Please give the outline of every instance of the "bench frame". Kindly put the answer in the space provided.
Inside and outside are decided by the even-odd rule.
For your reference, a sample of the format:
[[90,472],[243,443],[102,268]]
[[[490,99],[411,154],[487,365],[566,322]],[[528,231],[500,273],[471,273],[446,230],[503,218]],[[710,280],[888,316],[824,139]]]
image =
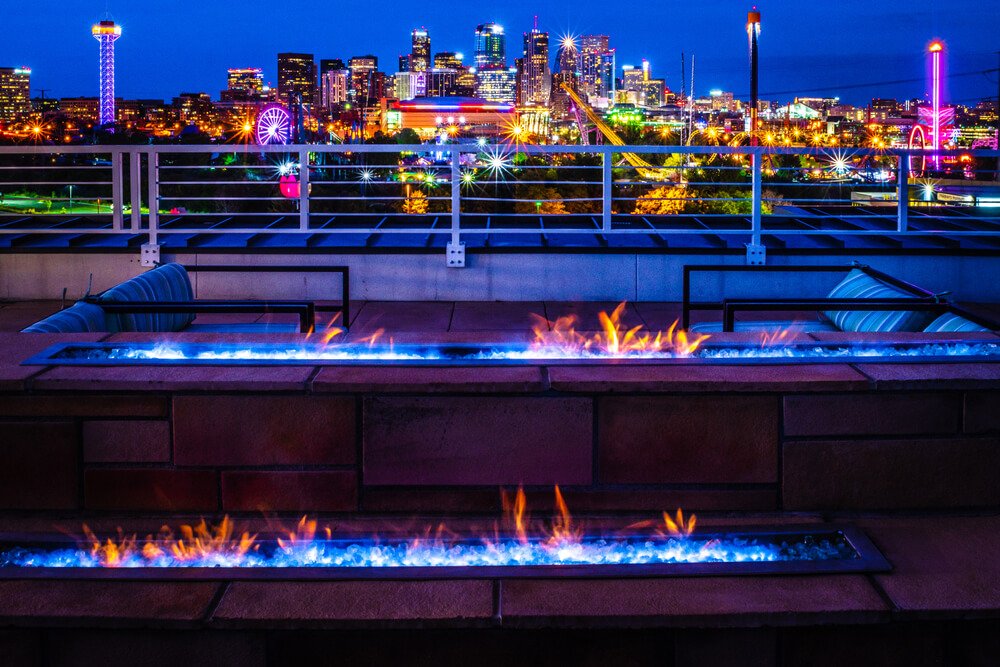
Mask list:
[[[720,310],[723,316],[723,332],[734,332],[736,313],[742,311],[788,311],[840,309],[862,311],[929,311],[939,314],[950,313],[958,315],[991,330],[1000,330],[1000,324],[973,313],[945,299],[940,295],[899,279],[866,265],[856,263],[848,265],[776,265],[772,266],[742,265],[684,265],[683,272],[682,328],[689,329],[691,312],[697,310]],[[691,302],[691,275],[696,272],[727,273],[743,272],[760,273],[844,273],[855,269],[860,270],[872,277],[913,295],[913,299],[872,299],[792,298],[768,299],[752,298],[726,299],[716,302]]]

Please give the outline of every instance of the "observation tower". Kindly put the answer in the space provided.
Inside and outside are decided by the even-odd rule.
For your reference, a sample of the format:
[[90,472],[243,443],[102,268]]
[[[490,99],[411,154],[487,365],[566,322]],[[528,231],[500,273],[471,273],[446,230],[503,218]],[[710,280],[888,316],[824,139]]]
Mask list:
[[99,125],[104,126],[114,124],[116,120],[115,105],[115,65],[114,44],[120,37],[123,29],[112,21],[105,20],[92,27],[92,34],[98,41],[100,45],[100,92]]

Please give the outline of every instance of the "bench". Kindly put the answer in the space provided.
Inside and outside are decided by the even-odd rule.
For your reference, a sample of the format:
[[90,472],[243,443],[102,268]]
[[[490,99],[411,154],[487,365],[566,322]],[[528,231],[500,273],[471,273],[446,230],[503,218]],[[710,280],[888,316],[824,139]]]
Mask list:
[[[695,332],[765,330],[785,329],[793,326],[804,331],[841,331],[879,333],[910,332],[943,333],[992,331],[998,328],[997,324],[968,311],[946,298],[862,264],[846,266],[805,265],[801,266],[697,265],[683,266],[683,283],[682,326]],[[691,275],[697,272],[717,273],[751,272],[758,273],[847,273],[825,298],[727,298],[714,302],[696,302],[691,300]],[[780,321],[735,322],[737,312],[771,312],[814,311],[820,314],[818,321],[803,323]],[[721,312],[721,321],[690,325],[690,315],[695,310],[716,310]]]
[[[340,312],[344,323],[349,322],[350,307],[349,292],[349,271],[347,267],[297,266],[240,266],[236,265],[184,266],[171,262],[130,279],[96,296],[91,296],[24,329],[28,333],[121,332],[206,332],[225,333],[292,332],[309,333],[314,330],[316,313],[324,311]],[[189,273],[206,272],[274,272],[339,273],[342,279],[343,296],[342,305],[317,307],[314,302],[305,300],[196,300]],[[195,319],[200,313],[219,313],[290,314],[298,316],[298,324],[272,323],[198,324]]]

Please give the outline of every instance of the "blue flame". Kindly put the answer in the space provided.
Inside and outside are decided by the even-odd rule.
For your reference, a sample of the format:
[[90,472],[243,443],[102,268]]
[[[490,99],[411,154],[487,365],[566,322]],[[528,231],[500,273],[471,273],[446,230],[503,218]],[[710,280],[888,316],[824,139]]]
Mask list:
[[[126,555],[115,567],[128,568],[194,568],[215,567],[238,568],[334,568],[501,567],[586,565],[590,566],[847,560],[858,557],[852,546],[841,537],[800,537],[784,542],[761,540],[745,537],[730,536],[712,539],[706,537],[590,538],[550,542],[507,540],[447,543],[437,542],[382,543],[371,541],[318,540],[284,545],[273,544],[243,553],[222,551],[191,559],[177,559],[166,548],[155,558],[146,558],[137,550]],[[0,568],[109,568],[87,548],[66,548],[50,550],[16,548],[0,553]]]

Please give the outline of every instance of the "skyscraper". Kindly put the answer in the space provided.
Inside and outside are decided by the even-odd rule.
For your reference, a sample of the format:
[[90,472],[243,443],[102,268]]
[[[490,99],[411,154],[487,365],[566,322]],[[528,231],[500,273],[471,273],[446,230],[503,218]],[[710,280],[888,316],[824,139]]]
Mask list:
[[411,38],[411,42],[410,71],[417,72],[423,72],[430,69],[431,57],[431,46],[429,34],[425,28],[420,28],[412,31]]
[[381,98],[381,79],[378,75],[378,58],[372,55],[350,57],[349,64],[351,79],[351,95],[355,103],[367,106]]
[[317,88],[317,70],[313,54],[293,53],[280,53],[278,57],[278,87],[279,95],[282,101],[288,101],[291,96],[301,96],[301,100],[304,105],[312,105],[315,100]]
[[262,68],[230,68],[227,73],[227,89],[221,93],[222,100],[227,102],[240,101],[249,101],[259,98],[264,86]]
[[477,70],[496,69],[506,69],[507,65],[506,60],[505,36],[503,27],[495,23],[477,25],[475,36],[475,42],[474,65]]
[[321,102],[324,108],[328,110],[337,105],[345,103],[348,99],[350,84],[350,73],[348,69],[344,68],[342,69],[332,69],[327,71],[321,75]]
[[31,111],[30,90],[30,81],[31,69],[24,67],[18,68],[0,68],[0,122],[9,122]]
[[522,106],[537,107],[548,107],[551,90],[551,74],[549,64],[549,33],[538,31],[537,18],[532,31],[523,34],[523,57],[519,73],[518,90],[518,104]]
[[557,52],[557,71],[553,78],[551,97],[552,117],[557,120],[564,120],[570,117],[571,113],[572,103],[570,95],[561,87],[565,84],[575,91],[579,92],[579,51],[575,42],[572,38],[568,37],[561,42]]
[[609,37],[605,35],[585,35],[580,38],[580,91],[583,96],[592,102],[601,97],[608,97],[608,90],[602,86],[604,82],[602,67],[603,56],[609,53]]
[[92,27],[92,34],[98,41],[100,45],[100,109],[98,121],[100,125],[110,125],[116,122],[115,104],[115,42],[121,37],[122,29],[112,21],[102,21]]
[[516,99],[517,85],[517,68],[494,69],[479,70],[476,74],[475,96],[493,102],[508,104],[514,104]]
[[641,106],[655,107],[662,106],[664,102],[665,86],[665,80],[652,78],[650,65],[648,61],[643,59],[641,69],[630,65],[623,66],[622,88],[627,102]]

